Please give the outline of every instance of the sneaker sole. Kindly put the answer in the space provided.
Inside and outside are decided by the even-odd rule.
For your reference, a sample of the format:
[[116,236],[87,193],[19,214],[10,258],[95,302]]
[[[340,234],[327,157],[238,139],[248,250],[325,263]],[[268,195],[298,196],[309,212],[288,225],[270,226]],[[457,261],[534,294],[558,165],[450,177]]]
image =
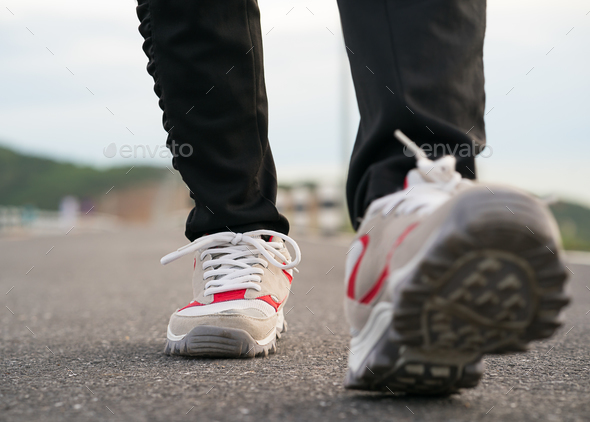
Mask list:
[[[387,327],[380,331],[377,323],[372,337],[377,340],[356,372],[349,368],[345,382],[346,388],[424,394],[450,394],[461,388],[476,387],[485,369],[481,359],[484,354],[499,354],[526,350],[526,346],[530,341],[550,337],[561,324],[558,320],[559,312],[569,301],[563,293],[564,283],[567,277],[565,267],[557,255],[558,247],[553,240],[539,239],[527,226],[521,227],[505,221],[464,229],[461,234],[450,235],[432,247],[407,280],[402,282],[396,306],[389,304],[373,310],[389,317]],[[525,212],[527,206],[518,202],[510,207]]]
[[275,329],[276,333],[275,337],[269,342],[261,345],[245,330],[212,326],[198,326],[194,328],[180,340],[173,340],[167,339],[164,351],[166,355],[186,356],[208,358],[246,358],[265,357],[276,352],[276,340],[281,337],[281,332],[285,332],[288,324],[284,321],[282,330]]

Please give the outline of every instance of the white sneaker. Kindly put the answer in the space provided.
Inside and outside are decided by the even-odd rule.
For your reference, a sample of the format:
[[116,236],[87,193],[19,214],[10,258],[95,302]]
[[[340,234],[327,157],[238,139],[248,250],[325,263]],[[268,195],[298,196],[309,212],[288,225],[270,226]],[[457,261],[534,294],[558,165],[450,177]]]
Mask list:
[[[283,234],[267,229],[243,233],[223,232],[201,237],[190,244],[162,258],[162,264],[166,264],[184,255],[195,253],[193,281],[194,300],[186,306],[172,313],[168,327],[165,354],[177,355],[224,358],[240,358],[265,356],[276,351],[276,338],[287,329],[282,311],[288,298],[294,270],[302,258],[299,248],[294,240]],[[296,259],[292,260],[284,242],[292,245]]]
[[512,188],[486,186],[463,179],[455,170],[455,157],[446,156],[434,162],[426,159],[420,149],[400,132],[395,134],[418,154],[418,168],[407,175],[407,188],[373,202],[367,211],[347,258],[345,311],[352,328],[349,364],[345,385],[349,388],[431,394],[447,393],[477,385],[483,371],[482,354],[525,350],[528,341],[549,337],[559,327],[558,314],[568,301],[563,292],[567,273],[560,257],[560,240],[556,223],[545,205],[532,196]]

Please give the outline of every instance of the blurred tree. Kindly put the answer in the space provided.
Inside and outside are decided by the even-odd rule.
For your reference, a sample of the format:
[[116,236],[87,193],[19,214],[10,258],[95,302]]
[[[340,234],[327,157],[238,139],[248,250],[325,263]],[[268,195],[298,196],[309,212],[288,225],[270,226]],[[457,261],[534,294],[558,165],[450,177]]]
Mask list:
[[101,170],[88,166],[80,166],[69,163],[60,162],[49,159],[24,155],[0,146],[0,205],[11,205],[15,206],[30,205],[43,209],[57,209],[63,196],[72,195],[81,198],[96,198],[105,194],[113,185],[122,188],[162,180],[168,170],[146,166],[136,166],[129,172],[132,165]]

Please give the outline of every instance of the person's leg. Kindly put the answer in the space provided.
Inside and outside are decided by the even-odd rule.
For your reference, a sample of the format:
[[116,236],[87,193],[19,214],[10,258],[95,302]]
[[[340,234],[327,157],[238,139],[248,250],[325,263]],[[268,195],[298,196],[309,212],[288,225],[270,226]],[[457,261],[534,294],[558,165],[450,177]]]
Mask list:
[[[276,351],[276,339],[286,328],[283,312],[289,294],[294,268],[301,260],[298,245],[286,235],[289,223],[275,208],[277,185],[274,165],[267,137],[267,104],[264,80],[259,12],[256,0],[139,0],[137,11],[141,21],[140,32],[145,37],[144,50],[149,57],[148,70],[155,80],[155,90],[164,113],[164,129],[169,132],[167,145],[175,156],[173,163],[190,189],[196,204],[187,221],[186,235],[193,242],[161,259],[163,265],[188,254],[193,255],[193,301],[172,314],[167,328],[166,354],[225,358],[265,356]],[[295,256],[290,256],[285,243],[292,245]]]
[[343,30],[357,97],[361,121],[350,165],[347,187],[348,206],[352,222],[356,229],[366,209],[373,200],[401,189],[406,175],[415,165],[415,158],[404,155],[402,145],[393,138],[393,131],[398,128],[420,145],[431,144],[434,159],[450,152],[458,157],[457,169],[465,178],[475,178],[474,154],[486,143],[483,117],[485,99],[482,54],[485,26],[485,1],[451,0],[408,1],[404,0],[374,0],[363,2],[352,0],[338,0]]
[[[524,350],[530,341],[551,336],[559,325],[559,310],[569,302],[563,291],[567,274],[561,257],[558,227],[546,205],[527,193],[509,187],[479,184],[466,179],[475,179],[473,142],[482,147],[484,140],[484,90],[482,52],[485,23],[485,1],[455,0],[375,0],[368,1],[338,0],[361,114],[360,128],[351,163],[348,184],[348,200],[357,235],[347,254],[345,312],[353,333],[345,383],[348,388],[427,394],[442,394],[476,386],[483,373],[482,355],[489,353],[504,353]],[[419,154],[419,158],[404,156],[402,145]],[[433,160],[425,158],[413,138]]]
[[275,168],[267,136],[267,104],[263,68],[263,58],[258,5],[255,0],[201,1],[177,0],[139,0],[137,12],[141,22],[139,29],[145,40],[143,48],[149,59],[148,70],[154,79],[160,106],[164,112],[163,123],[168,135],[167,144],[174,154],[173,165],[179,171],[190,190],[196,206],[189,215],[186,227],[186,235],[191,241],[205,234],[229,230],[239,232],[260,229],[271,229],[287,234],[289,227],[287,220],[277,212],[275,204],[277,186]]

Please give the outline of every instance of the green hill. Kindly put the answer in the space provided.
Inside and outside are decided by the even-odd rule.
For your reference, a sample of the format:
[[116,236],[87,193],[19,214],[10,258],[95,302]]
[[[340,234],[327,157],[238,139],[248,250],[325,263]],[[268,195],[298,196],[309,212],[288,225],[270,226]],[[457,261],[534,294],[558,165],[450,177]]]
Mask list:
[[30,205],[43,209],[57,209],[61,198],[66,195],[73,195],[80,198],[95,198],[106,193],[112,186],[125,187],[163,179],[168,170],[145,166],[136,166],[130,171],[131,166],[114,168],[102,170],[87,166],[82,166],[21,154],[0,146],[0,205],[11,205],[15,206]]
[[585,250],[590,251],[590,209],[581,205],[565,202],[558,202],[550,206],[550,207],[559,225],[565,249],[574,250]]

